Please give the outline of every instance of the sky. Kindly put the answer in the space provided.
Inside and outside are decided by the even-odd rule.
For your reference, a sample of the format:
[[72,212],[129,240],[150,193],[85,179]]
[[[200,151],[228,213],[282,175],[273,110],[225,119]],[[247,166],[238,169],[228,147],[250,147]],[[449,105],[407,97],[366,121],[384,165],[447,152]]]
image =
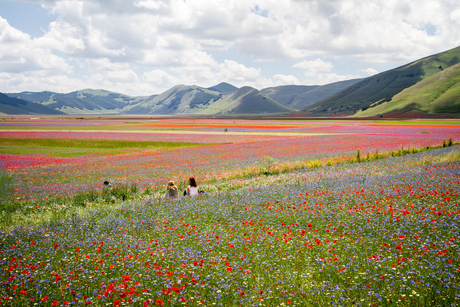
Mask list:
[[259,89],[282,85],[321,85],[344,80],[367,77],[460,45],[460,6],[457,0],[220,0],[0,0],[0,92],[49,91],[64,93],[87,88],[108,90],[133,96],[143,96],[159,94],[178,84],[194,85],[209,87],[226,81],[238,87],[251,86]]

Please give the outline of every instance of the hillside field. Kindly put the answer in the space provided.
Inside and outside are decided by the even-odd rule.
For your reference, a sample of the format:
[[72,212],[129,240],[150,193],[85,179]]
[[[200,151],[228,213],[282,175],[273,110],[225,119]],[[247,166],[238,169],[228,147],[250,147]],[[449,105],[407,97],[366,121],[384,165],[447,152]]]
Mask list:
[[[460,237],[460,120],[365,121],[361,120],[285,120],[169,118],[57,119],[4,118],[0,123],[0,212],[0,305],[15,306],[275,306],[460,306],[460,249],[458,241]],[[182,192],[190,176],[195,177],[204,194],[172,200],[163,198],[167,181],[174,180]],[[103,180],[112,182],[112,189],[104,189]]]

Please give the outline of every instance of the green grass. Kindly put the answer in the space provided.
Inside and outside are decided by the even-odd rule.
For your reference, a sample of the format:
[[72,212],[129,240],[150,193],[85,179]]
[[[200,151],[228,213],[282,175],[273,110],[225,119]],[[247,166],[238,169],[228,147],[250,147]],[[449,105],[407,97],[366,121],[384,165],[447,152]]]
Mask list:
[[[321,116],[337,114],[353,114],[361,109],[365,110],[375,103],[389,101],[400,92],[429,77],[441,71],[440,66],[445,70],[449,67],[459,63],[460,46],[439,54],[433,55],[394,69],[383,72],[365,79],[307,108],[308,114],[316,114]],[[438,110],[437,113],[442,113]]]
[[460,101],[458,98],[460,95],[460,64],[457,64],[422,81],[404,90],[393,97],[391,101],[388,101],[370,108],[364,111],[356,113],[356,116],[374,116],[379,114],[383,114],[395,112],[405,112],[413,110],[418,110],[428,114],[445,113],[458,113],[460,109]]
[[47,156],[74,157],[85,155],[108,155],[121,154],[130,152],[134,149],[139,150],[166,150],[178,148],[197,147],[202,146],[215,145],[219,143],[197,143],[175,142],[159,142],[137,141],[115,140],[92,140],[70,139],[52,139],[48,138],[38,139],[0,138],[0,153],[17,155],[22,154],[42,154]]
[[16,206],[13,201],[13,195],[14,191],[12,187],[12,179],[10,175],[4,169],[0,169],[0,196],[1,194],[0,201],[0,213],[5,212],[10,213],[16,211]]

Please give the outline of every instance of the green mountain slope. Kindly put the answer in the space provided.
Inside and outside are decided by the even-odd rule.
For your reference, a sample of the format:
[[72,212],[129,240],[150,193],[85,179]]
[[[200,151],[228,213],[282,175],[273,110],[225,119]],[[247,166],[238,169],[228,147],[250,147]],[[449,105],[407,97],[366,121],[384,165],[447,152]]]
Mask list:
[[445,113],[460,113],[460,64],[456,64],[426,79],[421,81],[414,85],[405,89],[394,96],[391,101],[385,102],[371,107],[364,111],[355,113],[355,116],[375,116],[380,114],[393,113],[399,113],[417,110],[428,114]]
[[195,86],[178,85],[159,95],[150,97],[132,107],[127,107],[124,112],[128,114],[157,114],[161,115],[184,114],[194,113],[190,109],[200,108],[200,106],[205,107],[211,104],[215,100],[221,99],[222,95],[220,92],[210,90]]
[[395,95],[405,89],[441,71],[460,62],[460,46],[453,49],[421,59],[403,66],[387,71],[378,74],[362,80],[355,84],[337,93],[306,108],[302,114],[305,115],[322,116],[339,115],[351,115],[355,113],[360,109],[364,110],[368,108],[373,104],[377,102],[389,101]]
[[342,81],[320,86],[316,85],[314,86],[290,85],[266,88],[261,90],[261,92],[280,103],[296,110],[301,110],[346,88],[360,81],[362,79],[353,79],[351,80]]
[[316,85],[312,86],[298,85],[285,85],[283,86],[272,87],[266,88],[261,90],[262,93],[266,95],[280,103],[286,106],[290,106],[297,97],[304,94],[309,92],[321,86]]
[[130,97],[122,94],[99,90],[86,89],[65,94],[49,92],[35,92],[12,93],[7,95],[14,97],[21,98],[39,103],[44,106],[70,114],[141,114],[164,115],[179,115],[184,114],[207,115],[226,114],[224,115],[243,114],[276,114],[293,112],[294,110],[279,103],[254,88],[246,87],[239,89],[228,83],[221,83],[211,88],[215,90],[194,86],[178,85],[161,94],[147,97]]
[[257,114],[271,114],[288,113],[294,110],[280,104],[256,89],[249,87],[243,87],[234,91],[225,93],[211,90],[195,86],[178,85],[159,95],[130,107],[125,108],[125,113],[130,114],[147,114],[170,115],[190,114],[199,115],[222,115]]
[[8,96],[33,102],[37,102],[39,103],[43,102],[48,101],[50,100],[52,96],[56,95],[57,93],[46,91],[42,91],[44,92],[31,92],[11,93],[7,93]]
[[11,93],[8,96],[35,102],[39,103],[53,109],[61,111],[70,114],[87,114],[91,113],[98,114],[120,113],[127,105],[137,103],[142,100],[142,97],[130,97],[122,94],[101,90],[86,89],[64,94],[49,92],[33,92]]
[[41,115],[53,115],[64,114],[64,113],[47,107],[35,102],[28,101],[11,97],[5,94],[0,93],[0,113],[9,115],[32,114],[36,115],[40,114]]
[[212,87],[208,88],[208,90],[215,91],[223,93],[227,93],[236,91],[238,88],[228,83],[223,82],[219,84]]
[[293,109],[285,106],[276,101],[264,94],[260,91],[256,89],[251,87],[246,86],[241,88],[237,91],[226,97],[222,100],[232,103],[231,104],[228,109],[222,112],[222,114],[234,115],[241,114],[275,114],[292,112]]

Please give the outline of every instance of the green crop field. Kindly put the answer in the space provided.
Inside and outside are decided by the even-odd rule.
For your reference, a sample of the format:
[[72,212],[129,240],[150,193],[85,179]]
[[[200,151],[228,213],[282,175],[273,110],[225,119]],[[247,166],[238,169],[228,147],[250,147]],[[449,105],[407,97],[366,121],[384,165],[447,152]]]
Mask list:
[[49,156],[66,157],[76,157],[86,155],[111,155],[127,153],[131,153],[136,150],[168,150],[178,148],[196,147],[214,145],[213,143],[197,143],[175,142],[159,142],[135,141],[113,140],[102,140],[62,139],[51,139],[43,138],[31,139],[9,138],[0,138],[0,154],[42,154]]

